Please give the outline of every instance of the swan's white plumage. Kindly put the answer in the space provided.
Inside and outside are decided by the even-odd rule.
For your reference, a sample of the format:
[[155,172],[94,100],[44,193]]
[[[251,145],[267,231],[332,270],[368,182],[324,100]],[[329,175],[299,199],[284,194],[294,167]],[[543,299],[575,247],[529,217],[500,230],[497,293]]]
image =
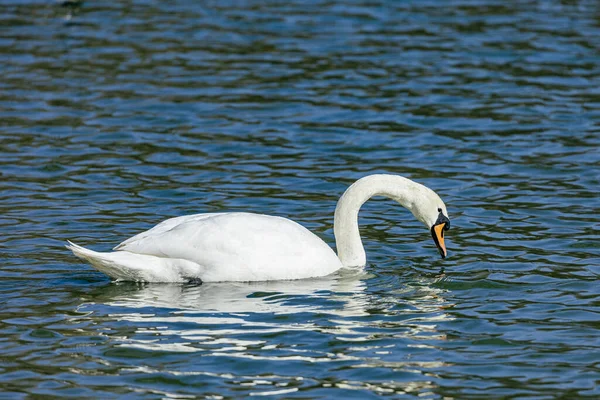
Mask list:
[[323,276],[330,274],[342,266],[335,253],[325,242],[302,226],[286,218],[247,213],[221,213],[217,214],[201,214],[178,217],[164,221],[153,228],[129,239],[115,247],[116,252],[106,253],[93,252],[71,243],[69,247],[78,257],[85,259],[101,271],[118,280],[169,282],[199,279],[205,282],[232,281],[256,281],[298,279]]
[[348,188],[339,201],[334,215],[334,230],[338,255],[321,239],[296,222],[279,217],[247,213],[218,213],[189,215],[169,219],[144,232],[126,240],[114,248],[114,252],[95,252],[69,242],[67,246],[75,255],[89,262],[100,271],[117,280],[161,282],[182,282],[192,280],[200,280],[206,282],[231,281],[262,281],[299,279],[326,276],[343,267],[365,267],[366,258],[358,227],[358,212],[363,203],[371,197],[379,195],[390,197],[405,207],[429,229],[433,229],[440,212],[447,216],[446,207],[437,194],[429,188],[403,177],[394,175],[372,175],[360,179]]
[[176,258],[165,258],[142,254],[138,254],[125,251],[119,251],[107,253],[103,252],[96,252],[77,245],[69,241],[66,247],[72,251],[76,256],[87,261],[97,269],[115,280],[145,282],[186,282],[195,279],[199,279],[203,272],[201,267],[197,264],[188,260]]

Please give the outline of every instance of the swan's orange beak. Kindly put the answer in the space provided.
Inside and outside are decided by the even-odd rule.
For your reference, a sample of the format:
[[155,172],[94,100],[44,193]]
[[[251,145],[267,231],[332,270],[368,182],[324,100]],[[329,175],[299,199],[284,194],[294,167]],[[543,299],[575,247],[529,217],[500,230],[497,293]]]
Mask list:
[[431,228],[432,237],[440,253],[442,258],[446,258],[447,252],[444,240],[444,232],[446,224],[447,223],[443,222],[442,223],[435,225]]

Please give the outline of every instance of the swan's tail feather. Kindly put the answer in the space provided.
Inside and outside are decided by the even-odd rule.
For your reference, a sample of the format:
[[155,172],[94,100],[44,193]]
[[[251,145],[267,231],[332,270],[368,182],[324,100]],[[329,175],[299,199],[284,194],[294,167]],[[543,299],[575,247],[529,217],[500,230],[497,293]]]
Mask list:
[[163,258],[150,255],[138,254],[127,251],[103,252],[98,252],[87,249],[68,240],[68,244],[64,246],[72,251],[74,255],[88,262],[99,271],[104,273],[115,280],[132,281],[159,282],[186,282],[192,279],[200,279],[202,268],[197,264],[188,260]]
[[76,244],[68,240],[68,244],[64,246],[73,252],[75,256],[88,262],[99,271],[104,273],[110,277],[117,280],[131,280],[131,274],[126,273],[122,265],[120,265],[115,258],[114,253],[103,253],[90,250]]

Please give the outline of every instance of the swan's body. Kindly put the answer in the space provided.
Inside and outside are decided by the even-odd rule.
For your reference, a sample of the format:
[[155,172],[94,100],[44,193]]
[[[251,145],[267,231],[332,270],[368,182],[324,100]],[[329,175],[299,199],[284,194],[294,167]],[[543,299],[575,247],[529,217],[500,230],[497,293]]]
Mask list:
[[372,196],[383,195],[394,199],[410,210],[416,218],[422,221],[431,231],[443,257],[446,251],[443,240],[443,228],[447,229],[449,223],[445,206],[437,194],[424,186],[403,177],[391,175],[372,175],[356,181],[340,199],[335,211],[334,226],[338,255],[320,238],[297,223],[285,218],[248,213],[222,213],[200,214],[171,218],[123,242],[114,248],[114,252],[102,253],[89,250],[69,242],[67,246],[77,256],[90,262],[95,268],[116,280],[162,282],[183,282],[191,280],[200,280],[204,282],[231,281],[258,281],[300,279],[328,275],[343,267],[362,267],[367,263],[358,228],[358,212],[362,204]]
[[[78,247],[70,248],[79,256],[86,259],[99,270],[116,279],[138,281],[186,281],[192,279],[199,279],[205,282],[232,281],[261,281],[294,279],[327,275],[342,267],[340,260],[326,243],[302,226],[290,220],[279,217],[247,213],[219,213],[215,214],[197,214],[169,219],[148,230],[125,241],[116,247],[112,253],[97,253]],[[140,257],[140,263],[129,262],[132,257]],[[127,264],[127,269],[118,267]]]

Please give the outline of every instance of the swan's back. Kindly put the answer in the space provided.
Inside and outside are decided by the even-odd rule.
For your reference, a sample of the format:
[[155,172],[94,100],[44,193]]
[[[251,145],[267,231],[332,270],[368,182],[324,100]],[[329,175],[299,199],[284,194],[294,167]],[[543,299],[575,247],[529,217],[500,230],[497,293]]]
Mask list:
[[121,243],[115,250],[164,258],[189,260],[199,265],[202,271],[201,278],[204,282],[216,281],[257,281],[287,279],[297,279],[328,275],[341,267],[341,263],[329,246],[315,235],[299,224],[285,218],[248,213],[219,213],[184,216],[170,219]]

